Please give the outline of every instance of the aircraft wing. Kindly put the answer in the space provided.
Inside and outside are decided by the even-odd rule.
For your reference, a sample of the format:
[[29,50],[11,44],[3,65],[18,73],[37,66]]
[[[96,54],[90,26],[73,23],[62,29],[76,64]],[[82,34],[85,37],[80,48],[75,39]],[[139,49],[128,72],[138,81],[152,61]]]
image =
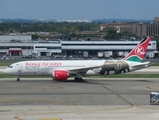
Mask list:
[[103,67],[103,65],[101,66],[97,66],[87,67],[74,69],[70,69],[69,72],[71,74],[83,73],[84,71],[84,73],[88,71],[89,70],[91,70],[97,68]]

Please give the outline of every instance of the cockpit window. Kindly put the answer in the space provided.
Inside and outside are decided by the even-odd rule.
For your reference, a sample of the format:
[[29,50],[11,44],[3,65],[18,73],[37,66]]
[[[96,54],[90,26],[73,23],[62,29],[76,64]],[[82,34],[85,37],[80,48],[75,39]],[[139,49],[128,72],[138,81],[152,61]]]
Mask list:
[[8,66],[8,68],[13,68],[13,66]]

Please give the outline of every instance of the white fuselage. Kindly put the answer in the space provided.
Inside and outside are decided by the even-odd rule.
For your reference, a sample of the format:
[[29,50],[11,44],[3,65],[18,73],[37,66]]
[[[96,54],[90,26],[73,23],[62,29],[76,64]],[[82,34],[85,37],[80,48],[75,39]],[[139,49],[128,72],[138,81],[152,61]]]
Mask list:
[[[126,69],[124,66],[125,64],[121,63],[124,61],[110,60],[71,60],[73,61],[67,60],[63,60],[59,61],[24,61],[15,63],[10,65],[4,72],[6,74],[18,76],[29,75],[50,75],[52,76],[53,71],[56,70],[66,70],[70,72],[68,73],[72,73],[69,71],[73,71],[72,74],[73,75],[77,75],[75,74],[79,72],[82,75],[96,75],[100,74],[104,66],[105,68],[105,70],[109,70],[109,68],[114,67],[115,65],[115,68],[112,70],[111,68],[110,71],[113,71],[113,74],[115,69],[117,71],[118,67],[117,66],[120,64],[119,70],[121,69],[122,70]],[[135,67],[131,67],[131,65],[139,64],[140,63],[132,62],[125,62],[130,72],[131,71],[132,71],[140,69],[146,67],[145,65],[140,65]],[[123,69],[122,68],[122,67],[125,68]]]
[[[11,65],[4,71],[4,73],[12,75],[19,75],[17,76],[26,75],[51,75],[54,69],[55,70],[59,70],[57,69],[64,70],[69,70],[82,68],[89,67],[98,66],[102,66],[104,64],[105,60],[75,60],[71,61],[67,60],[63,60],[59,61],[28,61],[18,62]],[[90,70],[88,73],[91,74]],[[95,75],[95,72],[94,73]]]

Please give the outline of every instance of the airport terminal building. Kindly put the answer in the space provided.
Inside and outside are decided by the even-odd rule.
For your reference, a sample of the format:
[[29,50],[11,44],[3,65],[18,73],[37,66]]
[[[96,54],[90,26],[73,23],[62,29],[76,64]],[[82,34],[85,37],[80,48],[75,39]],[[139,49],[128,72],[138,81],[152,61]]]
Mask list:
[[[31,36],[11,36],[13,37],[7,36],[0,36],[0,52],[1,56],[6,55],[11,56],[9,57],[18,56],[24,56],[22,57],[36,55],[36,56],[49,57],[55,58],[58,57],[62,57],[81,58],[100,58],[119,57],[123,57],[127,55],[140,41],[108,41],[104,40],[96,41],[67,41],[63,40],[51,41],[36,42],[31,40]],[[156,51],[156,41],[151,41],[149,44],[146,56],[149,57],[154,57],[154,51]]]

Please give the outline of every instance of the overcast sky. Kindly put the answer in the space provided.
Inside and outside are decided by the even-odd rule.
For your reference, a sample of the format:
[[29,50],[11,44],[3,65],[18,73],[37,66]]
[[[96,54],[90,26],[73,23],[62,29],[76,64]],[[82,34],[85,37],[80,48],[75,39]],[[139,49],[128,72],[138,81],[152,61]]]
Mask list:
[[120,19],[138,19],[151,20],[159,16],[159,0],[0,0],[0,18],[5,18],[17,19],[15,18],[30,19],[46,19],[67,20],[82,20],[105,19],[103,18],[110,19],[115,19],[113,18]]

